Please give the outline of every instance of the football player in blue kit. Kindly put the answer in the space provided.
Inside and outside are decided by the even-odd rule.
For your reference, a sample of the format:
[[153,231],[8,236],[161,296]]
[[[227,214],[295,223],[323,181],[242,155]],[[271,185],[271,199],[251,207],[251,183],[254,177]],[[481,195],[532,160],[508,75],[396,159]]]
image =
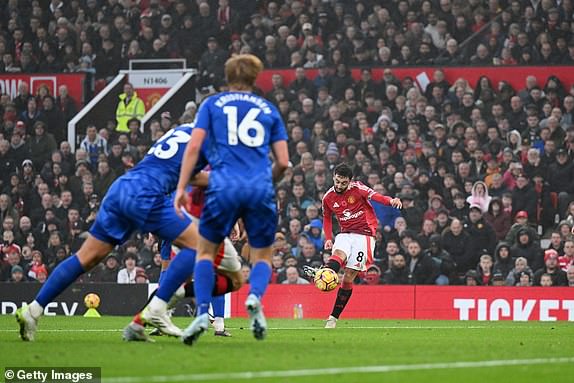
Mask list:
[[[194,265],[197,234],[189,217],[179,217],[174,210],[172,200],[167,196],[174,191],[177,184],[183,155],[193,129],[192,125],[182,125],[169,131],[156,142],[138,165],[115,181],[108,191],[102,203],[96,219],[89,232],[89,236],[77,252],[66,259],[57,266],[43,285],[33,302],[17,310],[16,317],[20,327],[20,336],[24,341],[34,341],[38,321],[46,306],[77,279],[81,275],[94,267],[109,254],[115,246],[126,241],[135,230],[152,233],[176,244],[187,257],[180,258],[188,260],[188,264],[179,265],[179,274],[189,277]],[[159,328],[168,335],[181,336],[181,330],[171,322],[168,316],[153,316],[148,313],[143,313],[145,322]],[[207,175],[198,171],[207,165],[201,158],[197,164],[197,171],[192,171],[195,183],[201,186],[207,186]]]
[[[181,216],[181,209],[187,205],[187,195],[185,189],[200,157],[200,152],[204,154],[211,167],[206,195],[205,205],[199,226],[198,250],[194,276],[194,285],[197,304],[197,317],[183,333],[183,342],[192,345],[209,326],[208,308],[212,298],[212,288],[215,277],[213,263],[220,244],[238,219],[242,219],[250,247],[250,259],[253,265],[250,277],[250,291],[245,304],[251,322],[250,326],[256,339],[264,339],[268,327],[262,309],[261,299],[268,285],[271,274],[271,248],[277,227],[277,217],[274,182],[280,179],[289,162],[286,131],[280,114],[273,104],[253,93],[257,77],[264,67],[256,56],[247,54],[232,57],[225,63],[225,73],[229,90],[209,97],[201,105],[196,116],[195,127],[184,156],[174,202],[176,210]],[[271,150],[274,156],[273,165],[269,156]]]

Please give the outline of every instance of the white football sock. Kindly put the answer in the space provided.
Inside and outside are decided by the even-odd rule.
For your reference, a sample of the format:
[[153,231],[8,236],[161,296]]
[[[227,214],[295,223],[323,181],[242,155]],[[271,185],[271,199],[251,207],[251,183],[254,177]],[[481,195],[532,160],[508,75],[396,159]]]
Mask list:
[[154,296],[148,305],[151,311],[155,313],[165,313],[167,310],[167,302],[164,301],[156,296]]
[[224,322],[224,318],[220,317],[215,317],[213,322],[213,326],[215,331],[224,331],[225,327]]
[[28,311],[32,317],[32,318],[37,319],[42,315],[44,310],[42,306],[35,300],[28,306]]

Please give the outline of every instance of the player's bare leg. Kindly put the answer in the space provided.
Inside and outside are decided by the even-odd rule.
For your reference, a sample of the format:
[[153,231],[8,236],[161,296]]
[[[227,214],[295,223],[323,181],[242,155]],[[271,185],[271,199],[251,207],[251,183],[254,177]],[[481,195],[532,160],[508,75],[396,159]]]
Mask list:
[[81,274],[91,269],[107,256],[113,248],[113,245],[102,241],[89,234],[87,239],[82,245],[78,252],[65,260],[56,267],[48,279],[42,287],[35,300],[29,305],[18,309],[16,313],[16,317],[20,327],[20,335],[22,340],[29,341],[34,340],[38,320],[43,313],[45,306],[56,298],[60,293],[77,279]]
[[215,282],[215,274],[213,264],[216,255],[219,249],[220,244],[212,242],[201,236],[200,237],[198,247],[198,253],[194,276],[195,282],[194,287],[197,305],[197,315],[194,321],[183,331],[182,340],[186,345],[193,345],[198,339],[209,327],[209,318],[208,311],[212,298],[212,289]]

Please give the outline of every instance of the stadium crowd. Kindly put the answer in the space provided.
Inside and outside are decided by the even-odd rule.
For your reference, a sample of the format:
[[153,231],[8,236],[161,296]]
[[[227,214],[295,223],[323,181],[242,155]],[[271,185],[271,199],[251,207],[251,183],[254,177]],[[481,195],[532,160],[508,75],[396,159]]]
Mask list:
[[[396,78],[392,67],[411,65],[542,65],[574,63],[573,6],[572,0],[508,1],[358,1],[354,2],[310,1],[266,1],[53,0],[49,2],[9,0],[4,18],[0,19],[0,73],[33,72],[86,72],[105,82],[132,59],[182,57],[200,70],[199,90],[223,89],[223,64],[230,55],[251,52],[261,57],[267,69],[293,67],[296,80],[285,84],[280,73],[272,76],[272,89],[264,95],[278,106],[288,130],[292,166],[276,189],[280,218],[273,256],[273,283],[307,283],[299,269],[304,265],[321,265],[324,258],[320,199],[330,186],[333,167],[342,160],[354,166],[356,178],[382,194],[400,197],[405,205],[402,212],[375,204],[380,223],[374,264],[356,282],[368,284],[433,284],[574,286],[574,241],[570,233],[574,220],[574,85],[562,83],[556,75],[543,78],[527,77],[523,89],[514,89],[504,81],[494,85],[486,76],[473,84],[462,78],[449,82],[438,66],[424,91],[410,77]],[[111,183],[145,156],[148,146],[179,120],[165,112],[141,134],[137,118],[86,127],[85,138],[74,154],[66,138],[66,124],[80,107],[63,86],[53,95],[45,88],[32,95],[27,83],[21,83],[14,99],[5,94],[0,96],[0,218],[2,235],[0,281],[43,281],[56,265],[79,248]],[[129,283],[157,281],[161,264],[156,238],[143,232],[117,249],[101,264],[83,280]],[[192,121],[196,106],[192,101],[186,105],[180,121]],[[384,67],[383,78],[373,78],[371,67]],[[361,67],[359,80],[351,78],[349,67]],[[242,267],[248,280],[249,264]],[[245,254],[245,244],[237,243]]]

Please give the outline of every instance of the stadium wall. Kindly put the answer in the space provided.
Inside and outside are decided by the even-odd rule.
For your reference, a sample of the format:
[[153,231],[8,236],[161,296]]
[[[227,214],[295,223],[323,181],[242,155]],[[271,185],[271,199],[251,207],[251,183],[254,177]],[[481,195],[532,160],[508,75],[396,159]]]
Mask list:
[[[428,286],[354,286],[353,294],[343,314],[344,318],[399,319],[423,319],[496,321],[501,320],[528,321],[574,321],[574,288],[514,287],[504,287]],[[309,285],[270,285],[263,301],[266,316],[280,318],[293,318],[295,305],[302,305],[304,318],[316,318],[325,319],[331,311],[336,293],[324,293]],[[243,305],[249,289],[245,287],[231,295],[231,317],[246,317]]]
[[[500,320],[529,321],[574,321],[574,288],[512,287],[421,286],[358,286],[354,287],[353,296],[344,312],[344,318],[395,319],[422,319],[495,321]],[[144,305],[150,292],[154,289],[152,285],[141,284],[91,283],[87,284],[74,284],[46,308],[45,315],[83,315],[86,310],[83,301],[87,293],[97,293],[102,300],[98,311],[103,315],[133,315]],[[301,304],[304,318],[325,319],[331,311],[336,292],[323,293],[311,285],[270,285],[263,300],[266,316],[273,318],[294,318],[294,307]],[[24,303],[32,300],[42,285],[31,283],[0,283],[0,315],[10,315]],[[226,312],[232,317],[246,317],[244,302],[249,290],[248,286],[227,296]],[[184,301],[176,309],[176,315],[188,315]]]
[[[93,283],[88,284],[77,283],[72,285],[67,289],[53,302],[46,307],[44,313],[46,315],[83,315],[87,310],[84,304],[84,297],[90,293],[95,293],[100,296],[100,307],[96,310],[103,315],[133,315],[141,309],[147,300],[148,296],[148,284],[142,284]],[[0,283],[0,315],[9,315],[14,314],[15,310],[25,303],[33,300],[42,285],[38,283]]]
[[[568,87],[574,83],[574,72],[571,66],[514,66],[510,67],[444,67],[445,77],[452,85],[458,78],[465,78],[474,89],[478,80],[482,76],[486,76],[493,82],[493,86],[497,86],[499,81],[507,81],[517,92],[525,87],[525,80],[527,76],[533,75],[538,79],[538,83],[543,86],[549,76],[555,75],[560,79],[565,87]],[[271,76],[276,73],[283,75],[284,84],[288,84],[295,79],[295,69],[285,69],[283,70],[266,70],[258,76],[257,86],[265,92],[271,91]],[[416,80],[417,76],[424,75],[432,81],[432,74],[438,67],[392,67],[393,74],[400,79],[409,76]],[[385,68],[379,67],[372,67],[372,77],[375,81],[379,81],[382,77]],[[314,79],[317,74],[317,69],[307,69],[306,74],[309,79]],[[352,77],[356,80],[360,79],[360,73],[361,69],[355,67],[352,71]],[[422,81],[418,81],[420,86]]]

